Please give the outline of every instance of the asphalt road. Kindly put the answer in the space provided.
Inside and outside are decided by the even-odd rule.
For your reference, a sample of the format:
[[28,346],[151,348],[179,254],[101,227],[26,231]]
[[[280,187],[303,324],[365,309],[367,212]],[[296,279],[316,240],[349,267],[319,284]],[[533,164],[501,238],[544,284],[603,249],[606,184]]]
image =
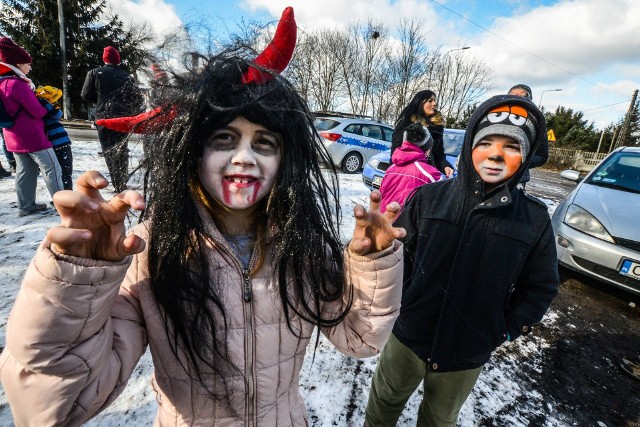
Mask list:
[[97,141],[98,137],[97,136],[97,130],[93,129],[88,126],[80,128],[78,127],[72,127],[68,126],[64,128],[66,129],[72,141],[81,140],[93,140]]

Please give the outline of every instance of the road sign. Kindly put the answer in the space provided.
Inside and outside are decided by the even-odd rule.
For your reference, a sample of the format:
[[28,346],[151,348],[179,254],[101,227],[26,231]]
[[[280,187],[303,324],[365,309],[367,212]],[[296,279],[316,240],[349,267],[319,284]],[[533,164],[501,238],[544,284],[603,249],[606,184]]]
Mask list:
[[556,140],[556,139],[553,129],[549,129],[547,133],[547,137],[548,141],[553,142],[557,141]]

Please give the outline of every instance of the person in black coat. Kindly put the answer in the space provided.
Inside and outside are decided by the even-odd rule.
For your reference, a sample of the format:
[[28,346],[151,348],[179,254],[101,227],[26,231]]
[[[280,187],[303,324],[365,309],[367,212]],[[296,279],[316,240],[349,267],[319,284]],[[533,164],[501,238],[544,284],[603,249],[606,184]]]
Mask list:
[[[81,95],[84,100],[95,103],[96,107],[95,115],[97,119],[131,116],[140,113],[143,108],[143,97],[130,75],[120,68],[121,59],[118,51],[112,46],[104,47],[103,56],[104,66],[90,70],[86,76]],[[128,161],[127,134],[111,130],[100,126],[96,126],[101,147],[110,176],[112,184],[118,193],[125,190],[128,177]]]
[[428,162],[448,177],[451,177],[454,171],[453,166],[447,161],[444,149],[443,132],[444,134],[444,119],[441,113],[436,109],[437,105],[436,94],[430,90],[423,90],[416,93],[410,102],[402,111],[397,119],[392,137],[391,152],[391,157],[395,149],[402,145],[402,136],[407,126],[413,123],[418,122],[427,127],[433,138],[434,142]]
[[367,426],[395,425],[408,399],[420,383],[424,381],[424,398],[418,414],[418,425],[455,426],[460,408],[472,390],[484,365],[498,346],[530,332],[533,325],[541,320],[558,291],[559,281],[555,246],[550,218],[544,203],[522,191],[517,184],[539,146],[546,138],[545,118],[532,102],[523,97],[500,95],[484,101],[471,117],[462,150],[457,177],[420,187],[408,201],[402,213],[394,225],[405,228],[403,293],[400,313],[390,338],[381,354],[372,383],[365,417]]
[[[534,154],[533,154],[528,168],[523,175],[520,181],[524,187],[530,179],[530,174],[529,169],[539,167],[543,165],[547,162],[549,154],[548,145],[548,141],[545,134],[544,142],[540,145]],[[532,101],[532,92],[530,86],[523,84],[516,84],[509,90],[508,94],[512,95],[525,97]]]

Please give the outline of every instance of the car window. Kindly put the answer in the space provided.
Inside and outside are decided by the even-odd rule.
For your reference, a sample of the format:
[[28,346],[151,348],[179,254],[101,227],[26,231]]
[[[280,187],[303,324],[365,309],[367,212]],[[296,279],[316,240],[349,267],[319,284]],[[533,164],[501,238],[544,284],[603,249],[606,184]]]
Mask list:
[[447,132],[446,129],[443,135],[444,150],[447,155],[454,156],[459,156],[461,151],[464,139],[464,133],[459,133]]
[[361,125],[357,124],[351,124],[346,127],[345,127],[344,131],[350,133],[357,134],[361,134]]
[[640,153],[631,153],[619,152],[604,160],[591,176],[587,182],[596,185],[605,185],[610,187],[614,187],[640,193]]
[[380,126],[374,125],[362,125],[362,135],[371,138],[382,140],[382,132]]
[[340,124],[338,121],[326,118],[316,118],[314,121],[314,127],[319,131],[324,131],[329,130],[334,128]]
[[382,127],[384,136],[384,140],[387,141],[391,142],[392,141],[393,129]]

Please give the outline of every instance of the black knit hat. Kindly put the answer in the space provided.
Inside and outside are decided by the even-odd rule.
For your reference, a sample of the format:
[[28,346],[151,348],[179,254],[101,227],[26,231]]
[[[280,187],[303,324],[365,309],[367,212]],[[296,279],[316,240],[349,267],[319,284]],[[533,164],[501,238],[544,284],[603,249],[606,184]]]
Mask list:
[[528,85],[522,84],[517,84],[513,86],[513,87],[509,89],[508,93],[510,94],[512,90],[517,89],[521,89],[525,91],[526,93],[525,97],[531,100],[532,100],[532,93],[531,89]]

